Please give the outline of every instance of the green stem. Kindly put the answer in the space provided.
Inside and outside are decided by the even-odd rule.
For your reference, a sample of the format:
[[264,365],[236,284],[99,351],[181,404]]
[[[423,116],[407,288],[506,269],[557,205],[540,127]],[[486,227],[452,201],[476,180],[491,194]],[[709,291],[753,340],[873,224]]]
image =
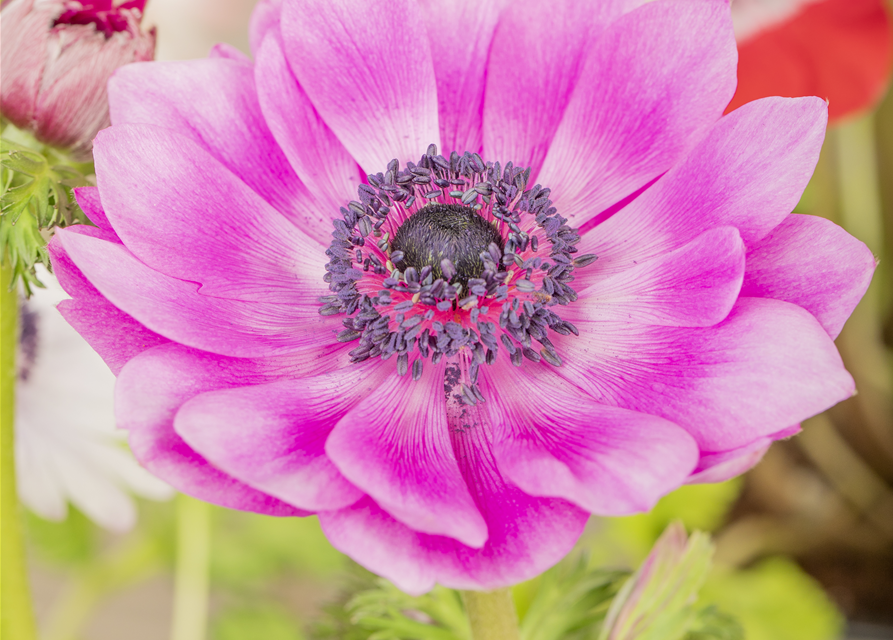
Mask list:
[[208,603],[211,515],[210,505],[182,494],[177,497],[177,555],[175,577],[175,590],[171,640],[204,640],[206,631]]
[[463,591],[462,595],[472,633],[472,640],[519,640],[519,636],[517,613],[510,589],[506,588],[490,592],[468,591]]
[[9,288],[13,278],[13,270],[7,264],[4,256],[0,256],[1,263],[0,268],[0,499],[0,587],[0,636],[14,640],[34,640],[36,635],[27,570],[20,511],[16,487],[14,445],[14,407],[15,385],[17,375],[15,357],[17,348],[18,290]]

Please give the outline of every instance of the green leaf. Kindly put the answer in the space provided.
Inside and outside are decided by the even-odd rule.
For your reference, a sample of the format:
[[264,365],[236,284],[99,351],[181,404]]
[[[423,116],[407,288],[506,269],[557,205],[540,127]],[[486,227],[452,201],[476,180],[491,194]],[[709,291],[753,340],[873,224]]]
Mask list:
[[711,605],[698,611],[691,628],[685,636],[685,640],[745,640],[744,629],[737,619]]
[[843,626],[843,617],[818,583],[791,560],[780,557],[765,560],[753,567],[745,570],[718,572],[711,576],[702,592],[702,602],[715,604],[736,617],[743,625],[747,640],[832,640],[839,637]]

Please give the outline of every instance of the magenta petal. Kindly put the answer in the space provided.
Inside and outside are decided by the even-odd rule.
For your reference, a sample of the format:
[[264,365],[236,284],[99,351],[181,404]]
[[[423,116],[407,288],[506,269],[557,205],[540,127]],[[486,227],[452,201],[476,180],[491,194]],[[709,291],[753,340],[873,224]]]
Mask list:
[[339,419],[379,385],[389,369],[377,360],[361,365],[354,364],[329,374],[297,380],[285,380],[263,385],[205,393],[188,401],[176,415],[175,429],[185,441],[218,468],[251,486],[303,509],[314,511],[339,509],[354,503],[364,494],[347,480],[325,455],[326,439]]
[[480,152],[482,143],[482,113],[484,101],[484,87],[487,76],[487,60],[500,11],[507,0],[421,0],[421,6],[428,33],[437,85],[440,139],[444,156],[449,157],[451,150],[461,154],[466,151]]
[[308,515],[281,501],[246,485],[213,466],[183,441],[173,428],[175,414],[184,403],[197,395],[218,389],[265,383],[287,375],[311,374],[320,370],[318,352],[289,360],[257,361],[228,358],[191,350],[178,345],[164,345],[145,352],[127,364],[120,374],[116,388],[116,417],[119,426],[129,431],[131,450],[143,466],[179,490],[206,501],[232,508],[281,516]]
[[735,91],[737,52],[727,3],[708,0],[685,2],[651,2],[615,20],[591,48],[569,103],[544,162],[538,180],[552,188],[557,209],[576,226],[618,202],[672,167],[720,117]]
[[0,76],[0,105],[4,115],[22,129],[33,125],[36,104],[42,76],[48,55],[48,42],[51,31],[47,27],[58,11],[58,7],[46,4],[34,6],[34,0],[19,0],[4,7],[0,29],[0,56],[3,62],[3,72]]
[[437,90],[428,39],[420,8],[415,0],[366,0],[360,3],[347,0],[284,0],[281,30],[291,68],[324,120],[367,173],[383,171],[390,160],[395,157],[402,162],[418,160],[430,143],[439,144]]
[[96,172],[105,212],[121,239],[142,262],[169,276],[199,282],[204,295],[241,300],[319,307],[318,297],[329,292],[323,280],[326,259],[322,247],[306,236],[194,142],[168,130],[147,125],[119,125],[100,133],[95,142]]
[[[588,513],[562,499],[530,496],[504,479],[493,458],[490,428],[486,411],[480,406],[464,408],[461,404],[452,415],[450,436],[463,475],[487,524],[487,542],[481,549],[471,548],[454,539],[418,532],[397,521],[368,497],[345,509],[319,513],[321,525],[332,544],[364,566],[394,582],[402,590],[416,594],[426,591],[436,583],[452,588],[488,590],[511,585],[535,577],[564,557],[574,545],[588,518]],[[443,518],[451,518],[451,512],[444,512]]]
[[590,320],[626,321],[657,325],[684,326],[710,326],[725,318],[737,300],[745,270],[745,247],[735,227],[720,227],[703,234],[685,246],[619,273],[590,287],[579,294],[581,299],[573,313],[584,314]]
[[692,433],[703,451],[721,451],[740,447],[818,413],[853,394],[854,382],[845,370],[833,342],[811,314],[792,304],[770,299],[742,298],[724,321],[710,328],[651,327],[624,323],[592,322],[573,318],[582,335],[559,340],[558,350],[565,362],[558,372],[601,402],[664,417]]
[[758,439],[751,443],[731,450],[718,452],[702,452],[697,467],[686,482],[691,484],[723,482],[739,475],[750,469],[758,463],[774,441],[792,436],[800,431],[800,425],[795,425]]
[[471,547],[480,548],[487,539],[487,527],[464,481],[451,446],[443,390],[443,368],[428,364],[418,381],[393,373],[370,395],[340,420],[326,442],[326,453],[348,479],[371,496],[391,515],[416,531],[452,537]]
[[539,371],[535,376],[521,373],[502,360],[485,371],[489,390],[487,406],[493,426],[493,449],[499,467],[509,480],[530,495],[562,497],[586,510],[601,515],[619,516],[648,510],[665,494],[681,485],[698,462],[698,448],[693,438],[682,428],[660,417],[596,403],[549,370]]
[[624,6],[623,0],[542,2],[538,0],[514,0],[500,18],[490,55],[487,78],[486,97],[483,113],[485,158],[503,162],[512,161],[518,166],[530,166],[535,180],[578,80],[587,51],[611,22],[622,14]]
[[251,16],[249,27],[249,41],[252,54],[257,56],[261,46],[269,31],[279,31],[280,25],[282,0],[259,0],[255,6]]
[[114,306],[97,291],[73,262],[62,247],[59,239],[55,238],[50,241],[49,248],[53,270],[63,288],[74,299],[62,301],[57,308],[66,320],[97,352],[116,376],[126,363],[139,354],[153,347],[170,342],[165,338],[157,334]]
[[832,338],[836,338],[848,318],[868,288],[877,262],[867,246],[830,221],[814,216],[793,214],[789,216],[747,253],[747,269],[741,294],[745,296],[775,298],[796,304],[811,312],[819,321]]
[[99,191],[97,187],[80,187],[73,190],[77,202],[90,221],[98,227],[109,233],[117,236],[108,220],[101,203]]
[[239,49],[227,43],[218,43],[212,47],[208,54],[208,58],[220,58],[225,59],[245,65],[252,65],[252,59]]
[[101,231],[92,227],[75,226],[56,231],[57,240],[91,283],[114,305],[153,331],[169,339],[196,348],[222,354],[242,357],[263,356],[288,352],[330,343],[342,324],[336,319],[319,317],[317,306],[297,306],[214,298],[197,293],[195,284],[171,278],[153,270],[137,259],[122,245],[97,236]]
[[768,98],[749,103],[722,118],[699,145],[681,162],[629,205],[584,235],[579,250],[599,254],[598,268],[581,275],[582,281],[629,267],[668,250],[680,247],[710,228],[725,225],[735,226],[749,248],[784,220],[797,203],[814,170],[822,144],[827,117],[827,105],[817,98]]
[[[196,143],[288,219],[306,230],[306,208],[313,206],[308,193],[275,140],[264,119],[256,93],[253,68],[241,61],[216,58],[199,60],[159,62],[129,65],[117,71],[109,82],[109,100],[112,120],[116,127],[125,124],[148,124],[168,129]],[[163,174],[165,164],[171,164],[176,158],[152,157],[161,149],[141,149]],[[178,154],[194,162],[201,163],[189,146]],[[206,198],[215,193],[213,179],[199,195]],[[189,171],[185,178],[195,184],[205,184],[200,177]],[[242,221],[249,209],[233,211]],[[321,234],[317,234],[324,246],[327,242]],[[159,175],[155,181],[166,179]]]
[[321,118],[292,73],[284,54],[278,30],[273,30],[268,36],[257,53],[255,76],[260,105],[272,133],[292,165],[318,204],[303,212],[305,227],[314,231],[314,237],[326,239],[327,243],[331,241],[332,219],[339,216],[339,209],[357,198],[357,188],[360,181],[360,171],[355,161]]

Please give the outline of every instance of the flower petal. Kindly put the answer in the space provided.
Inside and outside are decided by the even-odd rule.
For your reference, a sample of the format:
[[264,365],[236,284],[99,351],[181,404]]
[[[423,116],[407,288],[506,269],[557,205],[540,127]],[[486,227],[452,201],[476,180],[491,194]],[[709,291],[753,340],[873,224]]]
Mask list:
[[90,221],[98,227],[111,234],[117,237],[102,207],[99,191],[97,187],[80,187],[73,190],[77,202]]
[[[418,532],[397,521],[369,497],[345,509],[318,514],[325,534],[334,546],[372,571],[389,579],[407,593],[420,594],[432,588],[435,582],[451,588],[487,590],[508,586],[536,576],[557,562],[573,547],[588,518],[588,513],[562,499],[532,497],[505,480],[496,465],[492,451],[492,437],[486,412],[481,406],[467,407],[450,400],[450,435],[461,470],[487,525],[487,543],[480,549],[471,548],[454,539]],[[443,512],[442,518],[452,518],[451,512]]]
[[443,154],[447,157],[455,150],[460,155],[466,151],[479,153],[482,143],[482,113],[484,102],[484,87],[487,77],[487,61],[499,14],[507,0],[492,0],[485,2],[474,0],[419,0],[427,27],[437,86],[439,109],[439,128]]
[[509,480],[530,495],[562,497],[592,513],[615,516],[647,511],[664,495],[681,485],[698,462],[698,448],[693,438],[682,428],[660,417],[599,404],[549,370],[537,371],[535,376],[514,369],[504,360],[498,360],[485,374],[489,413],[494,435],[493,450],[499,468]]
[[439,144],[437,91],[429,44],[420,8],[415,0],[367,0],[360,3],[347,0],[284,0],[281,29],[290,66],[321,116],[367,173],[384,171],[388,162],[395,157],[402,162],[418,160],[430,143]]
[[109,302],[151,330],[173,341],[208,351],[241,357],[262,356],[288,352],[330,343],[342,325],[334,318],[321,318],[314,307],[241,301],[209,297],[196,292],[196,284],[171,278],[153,270],[137,259],[122,245],[99,236],[103,232],[92,227],[74,226],[56,231],[58,242],[85,276]]
[[313,236],[331,241],[332,219],[339,216],[339,209],[357,197],[357,187],[360,182],[360,170],[355,161],[321,118],[294,76],[286,60],[278,30],[272,30],[257,53],[255,76],[259,100],[267,124],[293,167],[318,203],[304,213],[306,226],[318,231]]
[[596,401],[665,417],[693,434],[702,451],[720,451],[737,448],[825,410],[854,393],[854,384],[829,336],[809,313],[795,305],[771,299],[741,298],[725,321],[708,328],[651,327],[623,323],[589,322],[577,316],[570,319],[580,328],[580,337],[569,336],[555,341],[565,364],[557,372],[589,393]]
[[145,125],[120,125],[102,132],[95,141],[96,172],[105,213],[124,243],[144,263],[166,275],[201,283],[200,294],[238,300],[284,303],[296,307],[319,307],[318,297],[329,292],[323,280],[325,259],[322,247],[309,239],[197,144],[166,129]]
[[749,248],[783,221],[797,203],[817,163],[826,124],[826,104],[817,98],[767,98],[747,105],[722,118],[699,145],[681,162],[630,204],[585,234],[579,246],[581,252],[598,254],[597,268],[584,270],[579,280],[586,283],[684,245],[708,229],[724,225],[734,225]]
[[[109,82],[109,101],[114,125],[147,124],[168,129],[196,143],[283,215],[326,246],[331,230],[325,224],[321,230],[314,223],[321,217],[317,214],[306,215],[315,206],[306,188],[292,168],[268,127],[258,101],[252,66],[232,60],[217,58],[199,60],[156,62],[128,65],[116,72]],[[143,150],[161,173],[166,165],[192,157],[194,162],[202,162],[188,146],[170,158],[157,158],[147,149]],[[216,185],[213,179],[209,182],[189,171],[187,178],[194,184],[208,184],[198,193],[203,199],[213,199]],[[236,210],[231,213],[243,220],[252,209]]]
[[746,272],[742,289],[742,296],[774,298],[791,302],[811,312],[819,321],[832,338],[836,338],[848,318],[869,286],[877,262],[866,245],[830,221],[816,216],[794,214],[789,216],[748,252]]
[[332,373],[296,380],[285,380],[262,385],[205,393],[187,402],[177,414],[174,427],[185,441],[218,468],[249,485],[302,509],[313,511],[340,509],[356,502],[364,495],[338,471],[325,454],[326,439],[338,421],[381,383],[389,368],[377,360],[364,364],[353,364]]
[[206,501],[232,508],[276,515],[307,515],[284,502],[250,487],[219,470],[185,443],[173,428],[175,414],[184,403],[195,396],[214,390],[267,383],[281,378],[317,374],[344,363],[344,359],[329,353],[309,352],[278,359],[252,360],[223,357],[171,344],[149,350],[129,362],[120,373],[116,390],[116,417],[119,426],[129,431],[131,449],[141,464],[179,490]]
[[711,326],[726,317],[737,299],[745,271],[745,247],[735,227],[720,227],[704,233],[688,244],[676,250],[662,255],[599,282],[580,293],[580,300],[576,305],[591,321],[600,320],[636,322],[645,324],[679,326]]
[[792,436],[801,431],[798,424],[780,431],[758,439],[751,443],[731,450],[718,452],[701,452],[700,460],[697,467],[686,482],[687,484],[710,483],[716,483],[725,481],[741,474],[755,466],[761,459],[774,441]]
[[40,3],[35,9],[34,0],[17,0],[4,7],[0,24],[0,55],[3,61],[3,72],[0,78],[0,97],[3,115],[21,128],[31,126],[43,71],[47,61],[48,41],[50,34],[47,24],[55,18],[58,7]]
[[326,442],[326,452],[337,467],[348,479],[368,494],[391,515],[416,531],[452,537],[471,547],[480,548],[487,539],[487,527],[466,486],[451,446],[443,390],[443,368],[428,364],[418,381],[393,373],[371,394],[339,421]]
[[556,207],[577,227],[665,172],[689,151],[720,116],[734,93],[737,52],[727,3],[702,0],[692,2],[651,2],[615,20],[591,48],[581,72],[580,77],[546,157],[538,180],[553,189]]
[[491,50],[486,81],[486,98],[483,111],[483,138],[486,157],[493,161],[512,161],[518,166],[531,167],[533,178],[537,175],[580,76],[587,51],[611,22],[623,13],[624,0],[608,0],[595,3],[585,0],[565,0],[547,3],[534,0],[514,0],[501,16]]
[[63,288],[74,299],[61,301],[57,307],[65,320],[91,345],[116,376],[127,362],[144,351],[158,345],[169,343],[167,339],[150,330],[135,319],[114,306],[87,280],[62,247],[61,237],[51,239],[49,247],[53,270]]
[[264,40],[269,32],[274,31],[278,32],[280,28],[282,0],[259,0],[255,6],[251,16],[249,27],[249,39],[251,52],[256,57]]

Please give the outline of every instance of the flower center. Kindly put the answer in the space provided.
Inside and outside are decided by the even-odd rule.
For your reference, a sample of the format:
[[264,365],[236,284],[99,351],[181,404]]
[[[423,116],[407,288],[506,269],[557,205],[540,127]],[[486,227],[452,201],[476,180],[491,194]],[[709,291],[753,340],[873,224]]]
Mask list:
[[451,265],[456,273],[452,281],[466,286],[470,278],[479,278],[484,270],[484,263],[480,255],[487,250],[493,243],[501,254],[504,247],[504,240],[496,227],[486,220],[472,208],[464,205],[438,203],[425,206],[410,216],[398,229],[391,244],[391,261],[402,272],[411,267],[419,271],[430,266],[433,278],[444,278],[444,265],[448,272]]
[[127,12],[134,11],[141,15],[147,0],[128,0],[115,6],[114,0],[83,0],[66,2],[64,11],[54,22],[53,26],[64,25],[94,25],[98,31],[103,33],[106,38],[111,38],[114,33],[128,30]]
[[467,375],[462,394],[465,402],[473,404],[484,399],[476,384],[480,365],[506,356],[517,367],[526,359],[561,366],[561,359],[548,334],[579,334],[576,328],[552,310],[557,306],[572,304],[578,297],[571,286],[574,270],[592,264],[596,255],[576,256],[579,236],[551,204],[550,190],[539,185],[526,189],[530,170],[485,161],[477,154],[453,152],[448,160],[431,145],[418,164],[408,163],[402,171],[396,159],[390,162],[385,173],[371,174],[359,190],[359,198],[341,209],[342,219],[335,219],[325,279],[333,294],[320,298],[322,316],[343,314],[344,329],[336,338],[342,342],[360,342],[350,353],[354,362],[396,356],[397,370],[402,376],[411,370],[414,380],[421,377],[424,361],[460,357]]

